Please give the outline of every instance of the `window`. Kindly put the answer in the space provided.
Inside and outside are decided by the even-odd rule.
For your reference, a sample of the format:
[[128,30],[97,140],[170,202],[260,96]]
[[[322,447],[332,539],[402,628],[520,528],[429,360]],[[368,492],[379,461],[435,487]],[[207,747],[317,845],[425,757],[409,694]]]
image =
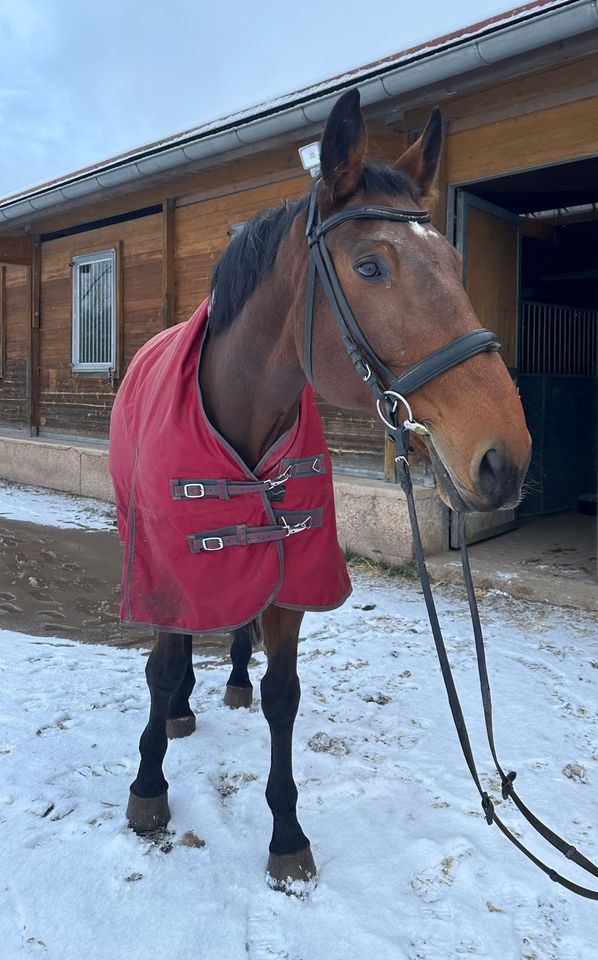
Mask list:
[[110,372],[115,369],[116,357],[116,250],[108,250],[74,257],[72,264],[73,291],[72,326],[72,369],[79,372]]

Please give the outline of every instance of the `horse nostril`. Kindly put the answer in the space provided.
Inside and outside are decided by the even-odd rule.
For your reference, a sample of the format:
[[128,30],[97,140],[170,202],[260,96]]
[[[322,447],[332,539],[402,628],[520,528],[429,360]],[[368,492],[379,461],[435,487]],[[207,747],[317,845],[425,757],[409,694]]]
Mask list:
[[481,492],[489,498],[499,498],[502,490],[506,487],[511,472],[509,462],[505,456],[495,449],[491,448],[485,453],[480,462],[478,477],[478,485]]

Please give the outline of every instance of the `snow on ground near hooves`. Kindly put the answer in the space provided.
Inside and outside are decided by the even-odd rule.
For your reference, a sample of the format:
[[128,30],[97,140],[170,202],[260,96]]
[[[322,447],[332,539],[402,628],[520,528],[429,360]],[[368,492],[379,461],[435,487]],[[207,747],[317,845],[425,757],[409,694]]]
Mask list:
[[[60,960],[128,960],[137,956],[164,960],[418,960],[594,960],[598,954],[597,905],[573,896],[537,871],[483,817],[454,733],[419,593],[411,584],[358,579],[354,595],[340,612],[306,616],[299,656],[303,695],[294,737],[300,818],[319,866],[318,884],[303,900],[270,890],[264,879],[271,820],[264,797],[269,755],[268,729],[257,704],[249,710],[228,711],[220,701],[229,668],[215,659],[196,658],[198,681],[193,697],[199,728],[191,738],[170,743],[165,769],[170,782],[171,834],[159,845],[137,838],[124,823],[128,787],[136,772],[138,738],[146,720],[145,653],[0,633],[0,954],[7,960],[34,956]],[[499,753],[518,770],[520,791],[534,810],[597,861],[598,777],[596,695],[598,656],[596,621],[573,611],[515,603],[498,596],[483,602],[496,713]],[[496,796],[496,780],[482,745],[481,713],[465,606],[450,593],[440,592],[443,621],[484,779]],[[556,852],[550,861],[583,883],[586,877]],[[265,661],[259,651],[252,672],[257,695]],[[502,804],[500,812],[530,838],[514,812]]]
[[63,528],[77,528],[99,530],[112,530],[116,528],[115,510],[112,505],[94,499],[74,496],[37,487],[11,483],[0,479],[0,516],[7,519],[23,521],[47,526]]

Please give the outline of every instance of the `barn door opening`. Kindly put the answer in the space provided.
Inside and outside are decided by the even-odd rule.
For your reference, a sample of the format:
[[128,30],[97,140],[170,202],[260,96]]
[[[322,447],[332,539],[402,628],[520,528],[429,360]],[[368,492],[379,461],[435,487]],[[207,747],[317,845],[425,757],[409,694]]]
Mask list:
[[[481,325],[495,331],[502,345],[502,355],[513,377],[517,378],[517,321],[519,306],[519,260],[521,220],[519,216],[460,188],[456,196],[456,213],[453,239],[463,259],[463,282]],[[516,526],[515,510],[498,510],[483,514],[468,516],[466,522],[467,543],[473,543],[511,530]],[[450,546],[457,549],[459,542],[456,515],[451,510],[450,527]]]

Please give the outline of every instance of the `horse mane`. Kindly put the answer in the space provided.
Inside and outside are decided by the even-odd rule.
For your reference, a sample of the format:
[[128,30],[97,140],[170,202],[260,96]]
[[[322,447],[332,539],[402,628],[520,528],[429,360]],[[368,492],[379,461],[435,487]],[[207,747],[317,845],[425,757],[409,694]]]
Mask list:
[[[280,208],[263,210],[245,224],[240,232],[232,238],[229,244],[214,266],[210,288],[210,329],[213,335],[217,335],[229,327],[259,285],[266,279],[273,267],[280,244],[298,215],[307,215],[309,192],[295,202],[285,201]],[[413,180],[398,169],[369,160],[364,165],[360,188],[369,194],[409,195],[417,202],[420,198],[419,191]]]

